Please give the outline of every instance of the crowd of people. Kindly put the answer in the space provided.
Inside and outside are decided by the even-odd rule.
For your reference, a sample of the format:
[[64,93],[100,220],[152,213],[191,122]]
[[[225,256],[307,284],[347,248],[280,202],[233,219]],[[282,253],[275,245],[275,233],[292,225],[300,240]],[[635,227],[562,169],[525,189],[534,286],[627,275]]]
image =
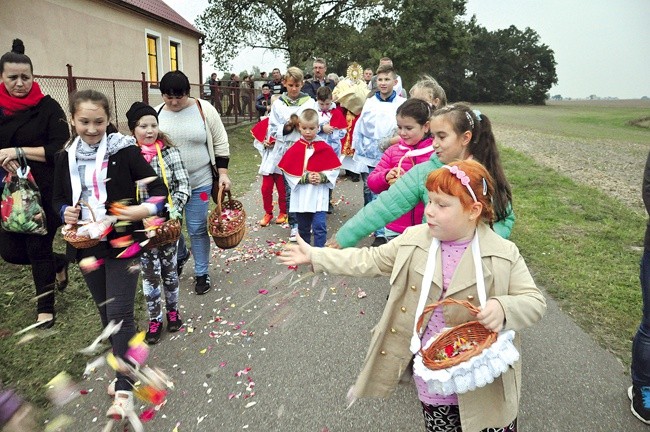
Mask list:
[[[204,296],[212,287],[209,271],[211,241],[207,229],[208,202],[214,185],[230,191],[228,137],[220,115],[252,115],[253,104],[260,121],[251,130],[261,157],[262,228],[274,223],[288,229],[288,243],[278,259],[286,265],[312,265],[314,270],[360,277],[391,275],[391,291],[358,378],[348,395],[351,401],[361,397],[388,397],[402,379],[413,374],[427,431],[516,431],[521,375],[521,361],[469,391],[433,392],[429,374],[416,367],[420,349],[429,346],[444,329],[473,321],[521,346],[519,332],[543,317],[547,305],[516,246],[508,239],[514,224],[513,198],[488,116],[463,103],[448,103],[444,89],[431,76],[424,76],[407,91],[391,60],[383,57],[374,71],[352,62],[344,77],[328,74],[326,60],[315,58],[311,76],[306,77],[300,68],[274,69],[266,82],[232,74],[226,87],[212,73],[200,98],[191,97],[189,78],[181,71],[167,72],[159,82],[163,103],[154,107],[138,101],[126,112],[130,135],[121,135],[111,124],[111,105],[106,95],[91,89],[71,94],[67,115],[55,100],[43,94],[33,78],[33,64],[18,39],[10,51],[0,58],[0,161],[3,179],[22,173],[26,159],[40,192],[47,219],[47,235],[37,235],[0,229],[0,255],[8,263],[31,266],[37,301],[36,323],[41,329],[55,326],[54,294],[67,288],[69,263],[78,263],[104,327],[122,322],[110,339],[113,355],[119,360],[115,378],[106,391],[114,397],[106,416],[125,420],[135,409],[133,394],[135,378],[126,366],[134,361],[125,355],[135,331],[135,294],[140,277],[149,315],[146,342],[154,345],[161,340],[165,320],[167,332],[176,332],[184,325],[179,312],[179,276],[192,256],[195,294]],[[641,272],[645,315],[635,341],[630,392],[633,413],[643,421],[650,422],[648,263],[648,238]],[[333,213],[332,192],[343,175],[358,184],[365,206],[335,233],[328,235],[328,214]],[[52,242],[61,224],[67,232],[94,223],[99,226],[93,246],[79,249],[70,241],[65,255],[53,253]],[[185,221],[191,248],[182,233],[178,241],[147,249],[147,231],[161,221]],[[0,394],[0,421],[16,423],[26,407],[12,391]],[[477,312],[452,310],[443,300],[474,303]],[[358,241],[374,233],[372,247],[355,248]],[[643,196],[650,181],[647,168]],[[279,209],[274,215],[274,189]],[[425,313],[427,303],[437,304]]]

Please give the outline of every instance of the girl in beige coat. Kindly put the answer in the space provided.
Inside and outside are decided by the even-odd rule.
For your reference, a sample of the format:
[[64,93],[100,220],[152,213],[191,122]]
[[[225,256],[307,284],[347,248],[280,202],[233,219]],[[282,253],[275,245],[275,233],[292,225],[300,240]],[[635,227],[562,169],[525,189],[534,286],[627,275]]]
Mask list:
[[[468,159],[445,166],[429,174],[426,184],[430,196],[425,211],[427,223],[411,227],[394,240],[378,248],[346,249],[313,248],[298,238],[298,245],[291,245],[280,255],[280,261],[287,265],[312,264],[315,271],[362,277],[390,276],[391,292],[380,322],[374,329],[370,346],[360,374],[348,396],[353,400],[359,397],[387,397],[394,391],[413,358],[411,340],[414,334],[414,323],[425,300],[428,305],[445,298],[470,301],[476,306],[484,305],[474,317],[467,309],[456,306],[441,306],[425,316],[422,333],[416,334],[415,340],[424,344],[442,329],[475,320],[491,331],[513,330],[518,331],[531,325],[541,318],[546,308],[544,297],[536,286],[516,246],[493,232],[490,227],[495,216],[492,208],[493,184],[491,177],[480,163]],[[521,362],[516,362],[491,383],[462,394],[445,396],[430,393],[421,377],[415,376],[427,431],[515,431],[521,384]],[[431,283],[423,283],[426,273],[432,274]],[[514,345],[519,348],[519,337],[515,336]],[[484,293],[487,300],[478,302]],[[474,266],[478,259],[481,266]]]

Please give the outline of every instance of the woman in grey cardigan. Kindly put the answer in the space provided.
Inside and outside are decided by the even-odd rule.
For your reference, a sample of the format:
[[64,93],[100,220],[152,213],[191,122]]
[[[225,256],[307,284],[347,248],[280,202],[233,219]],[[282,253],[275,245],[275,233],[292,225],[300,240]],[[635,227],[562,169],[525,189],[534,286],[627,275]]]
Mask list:
[[[208,269],[210,254],[210,239],[207,229],[207,217],[213,178],[211,165],[216,166],[219,176],[216,180],[228,191],[232,185],[228,176],[229,146],[227,134],[217,111],[209,102],[190,97],[190,84],[187,76],[180,71],[171,71],[164,75],[160,82],[160,88],[164,103],[154,108],[158,113],[160,130],[168,135],[180,151],[183,163],[188,171],[192,193],[185,207],[185,221],[191,241],[191,249],[194,256],[195,290],[198,295],[205,294],[211,287]],[[181,236],[178,249],[178,273],[180,277],[183,266],[191,254],[186,247],[183,236]]]

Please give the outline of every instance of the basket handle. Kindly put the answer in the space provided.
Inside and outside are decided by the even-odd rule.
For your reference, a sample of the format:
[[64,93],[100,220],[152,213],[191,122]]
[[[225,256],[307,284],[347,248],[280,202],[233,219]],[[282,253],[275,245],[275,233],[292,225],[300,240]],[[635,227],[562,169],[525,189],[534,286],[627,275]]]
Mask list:
[[224,191],[227,196],[229,202],[232,198],[231,192],[229,190],[225,190],[223,185],[220,185],[219,187],[217,199],[217,213],[219,216],[220,223],[223,218],[224,218],[222,214],[222,205],[225,200],[223,195]]
[[467,300],[457,300],[453,298],[446,298],[442,300],[431,304],[426,306],[418,319],[417,325],[417,329],[418,333],[421,332],[422,323],[426,314],[436,309],[439,305],[454,304],[463,306],[473,313],[477,313],[481,310],[475,306]]
[[407,156],[407,153],[405,153],[400,159],[397,166],[398,170],[396,178],[400,178],[401,177],[400,173],[402,169],[401,167],[404,160]]
[[96,216],[91,206],[84,200],[79,200],[78,203],[81,206],[85,206],[90,212],[92,219],[93,222],[96,222]]

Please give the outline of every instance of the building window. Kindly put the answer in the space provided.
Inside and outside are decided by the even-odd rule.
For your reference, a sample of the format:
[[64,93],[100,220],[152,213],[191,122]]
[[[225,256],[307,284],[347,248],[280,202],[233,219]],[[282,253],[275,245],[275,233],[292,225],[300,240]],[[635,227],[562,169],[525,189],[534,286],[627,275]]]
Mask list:
[[180,44],[176,42],[170,42],[170,70],[174,71],[179,69],[179,63],[178,61],[180,49]]
[[148,59],[149,77],[149,81],[151,81],[153,86],[157,86],[158,80],[158,58],[157,51],[158,40],[155,36],[147,35],[147,53]]

